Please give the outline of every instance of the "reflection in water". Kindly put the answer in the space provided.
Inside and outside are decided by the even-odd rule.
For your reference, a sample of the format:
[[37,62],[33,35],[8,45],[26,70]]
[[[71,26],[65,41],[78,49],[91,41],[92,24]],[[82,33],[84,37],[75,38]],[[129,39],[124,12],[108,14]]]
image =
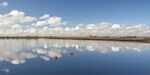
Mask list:
[[1,68],[0,72],[9,73],[10,71],[10,69],[6,68],[2,69]]
[[[98,41],[84,41],[78,40],[80,41],[74,40],[49,40],[41,39],[39,40],[0,40],[0,59],[1,63],[3,61],[9,62],[13,64],[21,64],[25,63],[27,59],[29,59],[39,57],[45,60],[45,61],[49,61],[50,59],[54,59],[56,60],[62,58],[63,54],[67,54],[71,56],[75,55],[74,54],[74,52],[71,52],[70,49],[74,49],[79,52],[89,51],[90,52],[97,52],[105,54],[106,53],[115,52],[119,52],[125,50],[135,51],[140,52],[143,50],[150,48],[150,44],[146,43],[136,43],[122,42]],[[10,70],[6,69],[5,70],[1,70],[7,72]]]

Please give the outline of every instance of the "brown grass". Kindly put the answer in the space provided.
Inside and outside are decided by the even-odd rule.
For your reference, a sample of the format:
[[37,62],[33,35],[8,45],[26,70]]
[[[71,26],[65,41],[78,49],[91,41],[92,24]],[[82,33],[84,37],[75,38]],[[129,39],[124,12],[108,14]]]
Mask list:
[[89,35],[91,36],[14,36],[4,37],[0,37],[0,39],[59,39],[74,40],[98,40],[113,41],[124,41],[137,42],[141,42],[150,43],[150,37],[138,36],[93,36]]

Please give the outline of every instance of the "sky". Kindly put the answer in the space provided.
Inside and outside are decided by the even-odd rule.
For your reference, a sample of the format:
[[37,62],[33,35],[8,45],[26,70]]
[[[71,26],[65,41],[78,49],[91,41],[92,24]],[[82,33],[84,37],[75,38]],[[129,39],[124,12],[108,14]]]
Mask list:
[[5,13],[15,9],[15,10],[19,10],[24,12],[31,16],[38,17],[42,16],[44,14],[49,14],[53,16],[59,16],[63,18],[65,20],[67,20],[70,25],[73,25],[81,23],[96,23],[106,21],[116,23],[135,24],[145,24],[150,25],[150,20],[149,22],[150,17],[149,12],[150,14],[150,1],[148,0],[0,0],[0,2],[8,2],[9,4],[6,8],[2,8],[0,9],[0,13]]
[[[60,34],[62,32],[67,33],[68,31],[72,31],[69,33],[80,33],[84,32],[88,34],[91,33],[88,31],[92,31],[94,32],[92,33],[100,32],[100,28],[101,29],[105,30],[105,34],[107,33],[106,32],[112,35],[111,31],[112,33],[122,34],[124,32],[120,33],[120,30],[128,33],[134,32],[134,34],[138,32],[144,31],[144,32],[140,34],[146,34],[144,35],[150,34],[150,31],[148,31],[150,28],[144,27],[150,25],[150,20],[149,22],[150,17],[149,12],[150,14],[150,1],[148,0],[0,0],[0,34],[4,34],[11,32],[16,32],[14,33],[9,33],[12,34],[23,33],[23,32],[27,34],[28,32],[35,33],[39,32],[43,33],[50,30],[54,30],[53,32],[59,31]],[[127,31],[129,30],[133,30],[131,32]],[[138,31],[137,30],[136,32],[137,28],[139,28]],[[45,32],[40,32],[43,30]],[[127,27],[130,26],[132,27]]]

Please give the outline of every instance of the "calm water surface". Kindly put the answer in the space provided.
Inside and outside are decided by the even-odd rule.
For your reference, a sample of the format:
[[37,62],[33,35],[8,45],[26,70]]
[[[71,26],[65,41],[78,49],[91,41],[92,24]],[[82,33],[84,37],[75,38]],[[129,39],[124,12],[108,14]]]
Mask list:
[[11,40],[0,40],[0,75],[150,75],[150,44],[146,43],[141,43],[121,42],[98,41],[91,41],[63,40],[48,40],[44,39],[34,40],[13,40],[9,39]]

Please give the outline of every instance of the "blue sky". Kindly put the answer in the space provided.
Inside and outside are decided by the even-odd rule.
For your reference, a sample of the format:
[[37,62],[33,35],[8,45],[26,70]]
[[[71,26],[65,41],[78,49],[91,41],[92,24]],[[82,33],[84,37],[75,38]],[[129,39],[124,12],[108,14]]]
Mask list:
[[26,14],[31,16],[38,17],[42,16],[44,14],[49,14],[52,16],[59,16],[63,18],[65,20],[71,25],[75,25],[81,23],[97,23],[105,21],[108,22],[116,23],[131,24],[145,24],[150,25],[150,0],[0,0],[0,2],[8,2],[9,5],[8,6],[4,8],[0,8],[0,12],[1,14],[10,12],[10,11],[15,9],[18,10],[25,12]]

